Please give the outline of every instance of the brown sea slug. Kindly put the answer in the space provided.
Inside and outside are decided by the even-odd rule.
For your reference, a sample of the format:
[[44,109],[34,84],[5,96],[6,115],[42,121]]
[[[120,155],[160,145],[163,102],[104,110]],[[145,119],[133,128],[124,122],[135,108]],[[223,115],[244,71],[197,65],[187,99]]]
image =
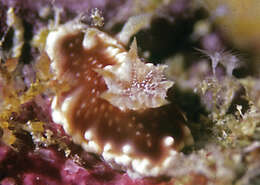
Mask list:
[[74,142],[81,145],[86,151],[93,152],[102,156],[106,161],[114,166],[127,171],[129,175],[133,177],[156,176],[165,175],[170,177],[172,173],[171,168],[174,162],[176,153],[181,150],[184,146],[193,142],[189,129],[185,125],[185,120],[182,114],[174,104],[166,101],[166,95],[167,91],[174,83],[167,80],[163,73],[165,65],[154,65],[150,63],[145,63],[140,60],[137,54],[137,45],[134,39],[129,51],[126,50],[120,41],[95,28],[87,27],[75,22],[70,22],[60,26],[49,33],[46,44],[46,51],[52,62],[51,67],[55,74],[55,79],[69,83],[70,89],[55,96],[52,105],[52,116],[54,121],[63,125],[64,129],[72,138]]

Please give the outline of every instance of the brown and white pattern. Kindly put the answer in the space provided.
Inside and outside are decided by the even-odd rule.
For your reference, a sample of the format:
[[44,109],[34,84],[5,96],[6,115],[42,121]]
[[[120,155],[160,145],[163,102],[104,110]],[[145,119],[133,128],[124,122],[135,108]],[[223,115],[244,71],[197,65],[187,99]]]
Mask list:
[[136,41],[133,42],[129,52],[117,40],[105,33],[95,28],[87,28],[75,22],[71,22],[60,26],[49,34],[46,45],[46,52],[52,61],[51,65],[57,79],[61,81],[65,81],[71,86],[69,90],[55,96],[52,105],[52,116],[54,121],[63,125],[66,132],[71,135],[75,143],[79,144],[87,151],[96,153],[102,155],[104,159],[115,167],[125,170],[133,177],[148,176],[171,175],[170,169],[174,162],[176,153],[182,149],[184,145],[191,144],[193,140],[189,130],[185,125],[185,120],[182,114],[174,104],[170,103],[165,100],[167,91],[174,83],[164,78],[163,71],[166,66],[162,65],[155,66],[150,63],[144,63],[138,58],[137,51]]

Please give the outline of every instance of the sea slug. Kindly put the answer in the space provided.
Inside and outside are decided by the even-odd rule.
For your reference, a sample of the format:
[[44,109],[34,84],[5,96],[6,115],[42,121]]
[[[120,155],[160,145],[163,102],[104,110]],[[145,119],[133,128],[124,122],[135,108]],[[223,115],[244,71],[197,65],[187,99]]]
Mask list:
[[167,80],[163,73],[165,65],[156,65],[142,62],[138,56],[136,40],[134,40],[128,52],[118,40],[96,28],[88,27],[73,21],[60,26],[49,33],[46,43],[46,52],[51,60],[51,67],[57,80],[66,81],[69,85],[69,90],[56,95],[53,100],[52,107],[52,117],[55,122],[63,125],[64,129],[72,138],[75,143],[79,144],[87,151],[101,155],[106,161],[116,168],[124,170],[133,178],[150,176],[171,175],[171,166],[174,162],[174,157],[184,146],[192,143],[193,141],[190,131],[186,125],[184,116],[174,104],[167,101],[166,96],[167,91],[174,83]]

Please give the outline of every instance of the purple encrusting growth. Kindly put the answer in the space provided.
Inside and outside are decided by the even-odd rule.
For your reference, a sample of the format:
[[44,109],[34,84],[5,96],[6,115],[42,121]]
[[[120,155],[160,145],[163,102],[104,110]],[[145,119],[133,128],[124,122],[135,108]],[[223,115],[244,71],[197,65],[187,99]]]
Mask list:
[[8,147],[1,144],[0,147],[0,160],[1,164],[0,169],[0,184],[3,185],[17,184],[30,185],[69,185],[78,184],[85,185],[96,184],[103,185],[101,184],[114,185],[126,184],[133,185],[143,185],[152,184],[147,180],[131,180],[127,175],[123,175],[118,172],[113,171],[111,168],[101,163],[97,164],[96,168],[92,170],[88,170],[79,165],[70,159],[66,159],[61,153],[52,148],[41,149],[36,152],[29,151],[22,154],[14,152]]
[[223,49],[223,44],[220,39],[218,35],[215,33],[211,33],[207,35],[206,35],[201,39],[202,47],[207,50],[210,51],[217,51],[221,50],[222,47]]
[[[15,7],[17,12],[21,17],[24,21],[30,24],[34,24],[33,29],[38,28],[48,23],[48,18],[53,17],[56,10],[60,8],[62,21],[65,21],[72,18],[71,16],[77,16],[79,12],[83,13],[88,14],[92,8],[98,8],[101,10],[106,10],[104,13],[105,18],[108,19],[116,15],[116,11],[114,10],[120,8],[127,0],[97,0],[92,0],[88,1],[82,0],[78,0],[76,4],[74,0],[43,0],[38,1],[30,0],[2,0],[1,6],[11,7]],[[109,10],[109,7],[113,7],[114,8]],[[43,12],[46,10],[46,13]]]

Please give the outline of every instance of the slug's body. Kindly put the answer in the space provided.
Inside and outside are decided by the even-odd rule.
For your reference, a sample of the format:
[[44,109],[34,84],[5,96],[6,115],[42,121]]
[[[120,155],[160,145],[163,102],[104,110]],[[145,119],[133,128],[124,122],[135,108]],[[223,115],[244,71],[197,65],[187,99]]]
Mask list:
[[174,105],[169,103],[165,100],[167,89],[174,84],[166,80],[162,73],[165,66],[157,66],[141,62],[137,55],[137,50],[136,43],[132,44],[130,51],[128,53],[117,40],[94,28],[85,28],[81,25],[73,23],[68,23],[51,32],[47,38],[46,51],[52,61],[52,68],[55,73],[57,80],[66,81],[70,86],[69,90],[56,95],[52,104],[52,116],[54,121],[63,125],[64,129],[73,139],[75,143],[79,144],[87,151],[96,153],[102,155],[106,161],[115,166],[125,170],[133,177],[148,176],[171,175],[170,168],[174,160],[174,156],[184,145],[192,142],[192,138],[189,130],[185,125],[185,121],[182,115]]

